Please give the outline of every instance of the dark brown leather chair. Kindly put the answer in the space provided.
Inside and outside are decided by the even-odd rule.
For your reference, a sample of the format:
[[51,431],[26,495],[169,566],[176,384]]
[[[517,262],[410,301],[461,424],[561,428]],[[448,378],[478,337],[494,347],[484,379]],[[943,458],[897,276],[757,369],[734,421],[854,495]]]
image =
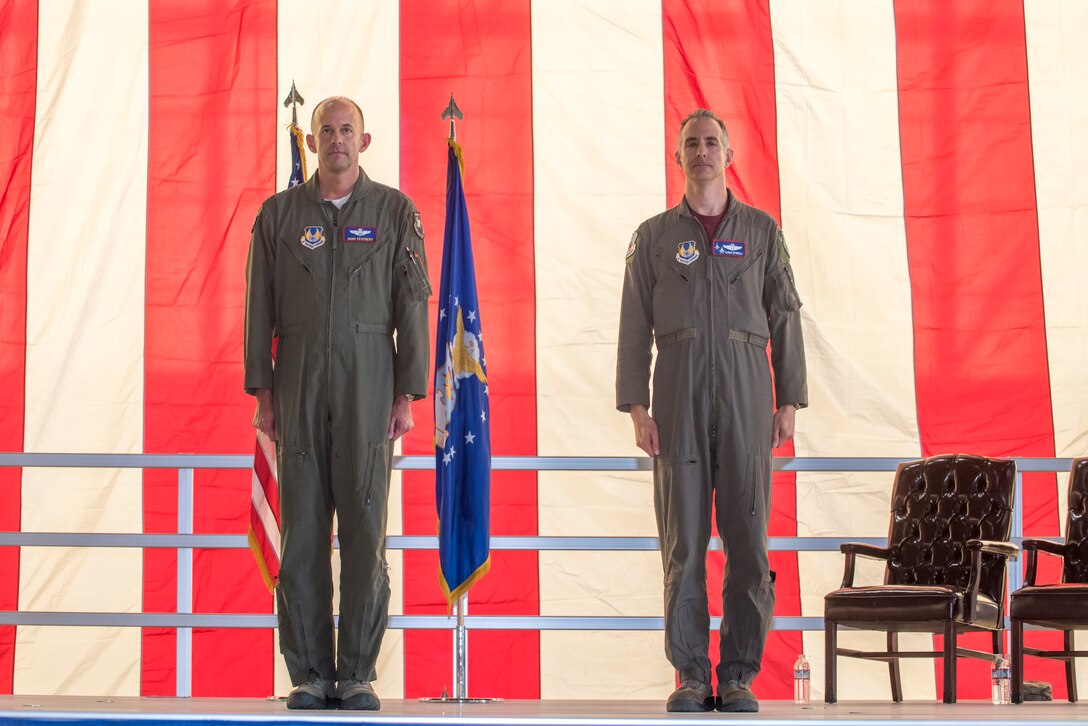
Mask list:
[[[1065,543],[1056,543],[1048,540],[1028,539],[1021,545],[1028,555],[1024,587],[1012,593],[1010,600],[1012,643],[1012,699],[1015,704],[1023,702],[1024,654],[1064,661],[1069,702],[1077,702],[1075,658],[1088,656],[1088,651],[1075,651],[1074,630],[1088,628],[1088,457],[1073,461],[1068,488],[1068,510]],[[1064,631],[1064,650],[1049,651],[1023,646],[1023,632],[1026,623]],[[1057,584],[1036,584],[1038,552],[1056,555],[1063,559],[1061,582]]]
[[[968,455],[944,455],[900,464],[894,481],[887,548],[853,542],[840,546],[846,557],[842,588],[825,595],[825,702],[836,703],[836,656],[845,656],[888,662],[893,700],[902,702],[899,657],[944,657],[944,702],[956,701],[956,656],[992,659],[1000,650],[1000,631],[1003,627],[1007,560],[1018,556],[1018,547],[1009,543],[1015,480],[1015,462]],[[866,652],[836,647],[839,626],[887,632],[887,651]],[[856,556],[885,560],[884,585],[858,586],[853,585]],[[926,632],[943,634],[943,651],[899,651],[898,632]],[[958,632],[992,631],[992,654],[957,647]]]

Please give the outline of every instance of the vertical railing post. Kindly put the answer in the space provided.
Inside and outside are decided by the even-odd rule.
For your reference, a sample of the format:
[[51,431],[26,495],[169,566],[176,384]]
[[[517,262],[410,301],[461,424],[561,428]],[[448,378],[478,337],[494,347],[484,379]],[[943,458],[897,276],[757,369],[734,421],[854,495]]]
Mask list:
[[[1013,541],[1017,543],[1021,542],[1023,537],[1023,515],[1024,511],[1023,502],[1023,472],[1017,467],[1015,478],[1015,486],[1013,512],[1012,529],[1011,533]],[[1009,592],[1013,592],[1021,587],[1023,583],[1023,573],[1020,561],[1014,563],[1010,563],[1008,568],[1009,574]]]
[[[190,697],[192,688],[192,628],[179,626],[176,630],[176,697]],[[182,535],[193,534],[194,469],[181,467],[178,471],[178,499],[177,532]],[[193,552],[191,547],[177,547],[177,594],[176,611],[180,614],[191,614],[192,609]]]

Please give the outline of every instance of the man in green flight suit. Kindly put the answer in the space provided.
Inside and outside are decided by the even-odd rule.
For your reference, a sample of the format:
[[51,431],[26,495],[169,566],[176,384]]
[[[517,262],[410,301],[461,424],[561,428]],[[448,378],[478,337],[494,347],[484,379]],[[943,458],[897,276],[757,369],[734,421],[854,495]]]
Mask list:
[[[682,121],[675,159],[685,173],[685,196],[679,205],[644,222],[633,235],[628,250],[620,319],[617,370],[617,408],[632,415],[637,446],[654,458],[654,499],[664,572],[665,651],[681,682],[666,704],[668,711],[758,711],[758,702],[749,687],[759,670],[774,607],[774,574],[769,567],[767,540],[771,486],[771,450],[793,437],[796,410],[807,405],[806,370],[798,298],[782,233],[771,216],[739,201],[726,186],[724,172],[734,158],[724,122],[714,113],[700,108]],[[716,701],[711,686],[705,557],[711,529],[712,501],[716,502],[717,526],[727,555]],[[650,397],[651,348],[656,342],[652,408]],[[765,352],[770,341],[771,365]]]
[[[342,708],[375,710],[381,706],[371,684],[386,624],[390,590],[384,551],[393,442],[413,427],[409,403],[427,393],[428,351],[427,299],[430,294],[420,216],[410,199],[399,191],[371,180],[359,166],[359,155],[371,144],[360,108],[350,99],[332,96],[315,106],[306,145],[318,156],[318,170],[308,181],[266,199],[254,223],[248,263],[245,332],[245,390],[258,398],[254,425],[276,441],[281,507],[281,570],[276,590],[280,644],[293,684],[287,708],[325,708],[337,697]],[[341,555],[339,635],[334,649],[330,542],[334,510],[337,516]]]

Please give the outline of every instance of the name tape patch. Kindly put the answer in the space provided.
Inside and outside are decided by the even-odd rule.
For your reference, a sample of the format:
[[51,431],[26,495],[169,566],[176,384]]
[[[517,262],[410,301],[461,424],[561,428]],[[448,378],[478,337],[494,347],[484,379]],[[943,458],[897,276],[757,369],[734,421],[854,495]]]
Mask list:
[[727,240],[714,240],[712,248],[714,256],[738,257],[741,258],[745,257],[746,251],[746,242]]
[[347,226],[343,228],[343,238],[345,242],[374,243],[377,238],[377,231],[375,227]]

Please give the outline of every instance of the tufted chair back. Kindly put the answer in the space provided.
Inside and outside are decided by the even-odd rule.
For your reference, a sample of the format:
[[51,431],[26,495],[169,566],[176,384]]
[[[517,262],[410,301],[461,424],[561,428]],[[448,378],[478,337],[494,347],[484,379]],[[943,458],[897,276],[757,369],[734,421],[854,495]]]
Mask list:
[[[967,589],[970,585],[969,569],[970,557],[966,542],[971,539],[1007,541],[1011,531],[1015,476],[1015,462],[965,455],[943,455],[906,463],[899,467],[894,487],[888,540],[890,551],[885,576],[885,585],[947,585]],[[987,556],[983,560],[979,591],[998,603],[1003,603],[1006,583],[1004,559]]]
[[1062,577],[1062,582],[1088,584],[1088,458],[1075,460],[1068,487],[1068,514],[1066,526],[1066,547]]

